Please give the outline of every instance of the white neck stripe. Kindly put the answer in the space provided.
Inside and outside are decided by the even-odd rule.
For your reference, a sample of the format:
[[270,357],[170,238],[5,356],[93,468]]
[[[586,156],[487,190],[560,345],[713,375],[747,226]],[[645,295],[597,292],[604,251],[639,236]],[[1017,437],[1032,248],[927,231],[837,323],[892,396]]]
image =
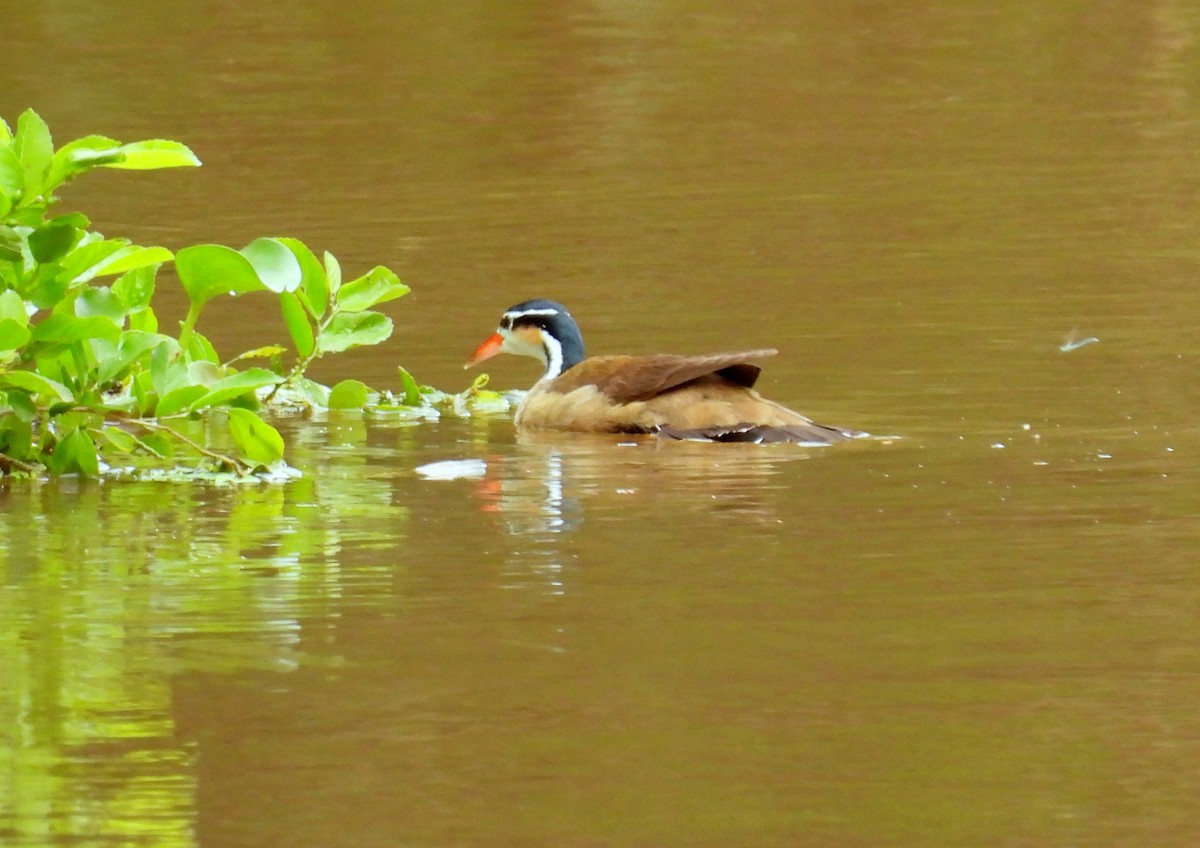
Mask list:
[[544,331],[540,334],[545,349],[547,362],[547,369],[542,379],[553,379],[561,374],[563,367],[563,353],[561,343],[552,335]]

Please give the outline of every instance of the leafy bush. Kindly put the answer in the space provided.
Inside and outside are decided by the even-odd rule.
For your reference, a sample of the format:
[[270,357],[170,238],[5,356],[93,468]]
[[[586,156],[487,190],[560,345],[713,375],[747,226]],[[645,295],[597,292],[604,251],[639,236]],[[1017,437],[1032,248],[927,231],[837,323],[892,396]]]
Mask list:
[[[258,238],[240,250],[213,244],[185,247],[176,254],[162,246],[144,246],[91,231],[89,218],[77,212],[51,216],[56,191],[78,175],[99,167],[135,170],[198,166],[199,159],[182,143],[156,139],[123,144],[105,136],[86,136],[55,149],[46,123],[31,109],[20,115],[15,132],[0,118],[0,472],[97,475],[108,460],[138,463],[140,457],[182,465],[200,458],[201,468],[246,473],[281,464],[284,446],[279,433],[258,415],[263,403],[283,400],[314,406],[363,406],[369,397],[365,386],[353,380],[330,389],[305,378],[305,370],[317,357],[389,339],[393,322],[372,308],[409,292],[395,274],[381,266],[345,283],[337,260],[327,252],[320,261],[306,245],[292,238]],[[215,297],[265,292],[277,296],[294,351],[295,364],[285,372],[281,346],[260,347],[224,362],[196,326],[203,307]],[[162,331],[152,305],[160,266],[172,261],[190,306],[176,336]],[[186,435],[170,423],[219,408],[233,451],[223,454]],[[421,405],[429,402],[405,373],[401,403]],[[265,359],[271,367],[233,367],[250,359]]]

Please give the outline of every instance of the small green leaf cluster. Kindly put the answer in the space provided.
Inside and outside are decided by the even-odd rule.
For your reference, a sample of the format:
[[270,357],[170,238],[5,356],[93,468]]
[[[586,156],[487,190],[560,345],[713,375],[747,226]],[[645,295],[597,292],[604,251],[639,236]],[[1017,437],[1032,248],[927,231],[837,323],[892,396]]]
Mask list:
[[[367,395],[350,384],[334,392],[305,378],[305,370],[319,356],[384,341],[392,334],[392,321],[372,308],[409,292],[394,273],[381,266],[345,283],[337,260],[327,252],[320,261],[300,240],[261,237],[240,250],[213,244],[185,247],[176,254],[162,246],[143,246],[92,231],[87,217],[77,212],[51,215],[57,189],[92,168],[152,169],[200,165],[194,153],[181,143],[158,139],[124,144],[103,136],[86,136],[55,149],[46,123],[31,109],[18,119],[15,132],[0,118],[0,472],[98,475],[111,458],[180,463],[196,460],[220,470],[245,473],[280,464],[285,447],[281,436],[258,413],[282,388],[311,405],[363,406]],[[295,364],[284,371],[281,346],[266,345],[223,363],[211,343],[195,329],[203,307],[216,296],[267,293],[277,297],[294,350]],[[189,309],[177,335],[162,332],[152,304],[161,265],[172,261],[188,299]],[[170,419],[192,417],[220,407],[234,452],[216,452],[171,426]],[[235,368],[236,362],[266,357],[272,367]]]

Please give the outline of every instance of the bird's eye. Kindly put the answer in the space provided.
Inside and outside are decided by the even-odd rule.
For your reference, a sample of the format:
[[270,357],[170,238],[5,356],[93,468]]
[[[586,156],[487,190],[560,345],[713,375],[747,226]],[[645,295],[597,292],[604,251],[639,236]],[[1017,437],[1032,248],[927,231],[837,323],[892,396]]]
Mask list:
[[511,317],[506,315],[501,319],[500,324],[500,328],[506,330],[511,330],[513,322]]

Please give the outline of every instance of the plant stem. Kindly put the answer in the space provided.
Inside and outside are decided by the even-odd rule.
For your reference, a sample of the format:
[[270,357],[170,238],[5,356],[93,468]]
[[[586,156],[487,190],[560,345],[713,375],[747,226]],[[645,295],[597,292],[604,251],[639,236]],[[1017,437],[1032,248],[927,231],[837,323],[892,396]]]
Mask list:
[[43,470],[41,466],[25,462],[6,455],[0,455],[0,467],[5,466],[9,466],[30,474],[35,474]]
[[180,347],[186,352],[192,335],[199,316],[202,305],[195,302],[191,302],[186,317],[182,323],[178,340]]
[[269,403],[280,389],[304,373],[311,363],[322,355],[319,346],[319,340],[321,334],[338,311],[335,307],[331,307],[329,314],[324,320],[317,320],[314,338],[313,351],[307,356],[300,359],[293,367],[280,383],[276,384],[264,398],[262,403]]
[[250,467],[238,459],[216,452],[206,448],[170,427],[151,419],[138,418],[127,421],[152,431],[164,431],[185,444],[198,453],[217,462],[233,468],[239,474],[244,475],[250,471]]

